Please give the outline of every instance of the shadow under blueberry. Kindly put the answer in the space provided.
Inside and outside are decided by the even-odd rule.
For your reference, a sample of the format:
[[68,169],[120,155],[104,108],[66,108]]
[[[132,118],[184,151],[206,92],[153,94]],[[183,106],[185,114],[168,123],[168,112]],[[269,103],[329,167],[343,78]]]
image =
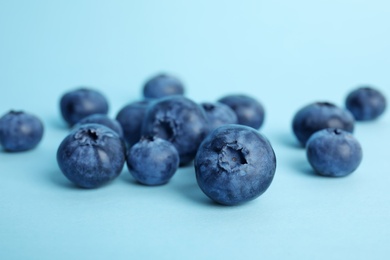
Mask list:
[[77,186],[72,183],[62,174],[60,170],[56,170],[58,171],[50,171],[48,177],[51,182],[60,187],[68,189],[77,190],[83,189]]

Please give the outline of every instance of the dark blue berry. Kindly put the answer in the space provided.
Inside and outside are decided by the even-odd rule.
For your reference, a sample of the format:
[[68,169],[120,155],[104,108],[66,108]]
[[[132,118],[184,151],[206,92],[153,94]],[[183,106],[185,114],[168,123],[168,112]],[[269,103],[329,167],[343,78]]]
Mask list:
[[24,112],[18,111],[11,111],[0,118],[0,144],[4,150],[11,152],[16,152],[28,150],[35,148],[39,143],[43,136],[44,131],[44,127],[40,119],[33,115]]
[[103,114],[95,114],[88,116],[80,120],[77,125],[90,124],[92,123],[104,125],[105,126],[116,132],[120,137],[123,137],[123,131],[121,126],[119,122],[116,120],[109,118],[107,115]]
[[144,86],[143,90],[143,94],[145,98],[150,99],[162,98],[163,97],[175,95],[183,95],[184,93],[184,87],[181,81],[173,76],[164,74],[160,74],[160,75],[155,76],[147,81]]
[[348,132],[335,128],[328,128],[319,131],[313,134],[308,141],[306,147],[308,160],[315,171],[320,175],[334,177],[340,177],[345,176],[355,171],[361,162],[362,158],[362,150],[358,141]]
[[209,131],[211,131],[220,126],[227,124],[237,124],[238,120],[236,115],[234,111],[228,106],[222,103],[218,102],[213,103],[209,102],[202,102],[201,105],[205,111],[207,117],[208,123]]
[[146,110],[150,102],[148,101],[139,101],[127,105],[120,110],[117,115],[116,119],[122,127],[124,135],[124,139],[130,147],[141,139],[141,133],[142,125],[146,112]]
[[254,129],[246,126],[238,125],[225,125],[216,129],[208,135],[199,148],[195,160],[195,167],[197,182],[204,193],[213,200],[221,204],[228,205],[233,205],[245,202],[256,198],[266,191],[272,182],[276,168],[276,158],[272,147],[266,138]]
[[85,188],[95,188],[100,186],[117,177],[122,171],[125,161],[125,146],[122,140],[117,133],[105,126],[97,124],[85,124],[73,129],[69,135],[63,140],[58,149],[57,154],[57,161],[60,168],[63,173],[70,181],[79,186]]
[[141,140],[130,148],[127,155],[127,165],[130,172],[135,179],[139,182],[146,185],[161,185],[167,183],[175,173],[179,165],[179,154],[173,144],[163,139],[150,137],[151,138],[141,138]]
[[182,96],[172,96],[157,100],[150,105],[148,109],[143,123],[142,134],[144,136],[155,136],[169,141],[175,146],[179,153],[180,159],[180,164],[183,165],[192,161],[200,144],[208,132],[207,121],[204,110],[197,104],[189,99]]
[[66,122],[71,126],[77,123],[81,119],[93,114],[107,114],[108,110],[108,103],[105,97],[99,92],[95,90],[91,89],[83,88],[71,91],[63,95],[60,101],[60,107],[61,113]]
[[351,92],[347,97],[346,102],[346,106],[349,111],[353,114],[354,118],[358,121],[366,121],[373,120],[377,118],[384,113],[387,105],[386,99],[384,95],[380,91],[370,87],[361,87]]
[[244,95],[229,95],[219,100],[219,102],[223,103],[227,105],[236,113],[238,120],[238,124],[249,126],[258,130],[262,125],[264,121],[265,113],[264,109],[261,103],[255,99],[251,97]]
[[354,129],[354,119],[352,114],[347,110],[341,108],[331,103],[327,102],[317,102],[308,105],[299,110],[294,116],[292,125],[294,134],[300,142],[302,146],[305,146],[307,141],[314,132],[327,128],[339,128],[352,133]]

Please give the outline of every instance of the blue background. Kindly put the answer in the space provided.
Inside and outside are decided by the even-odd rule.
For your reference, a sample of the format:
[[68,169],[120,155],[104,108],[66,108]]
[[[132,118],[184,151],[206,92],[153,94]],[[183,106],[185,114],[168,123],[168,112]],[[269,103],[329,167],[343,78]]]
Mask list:
[[[320,100],[331,101],[342,106],[347,93],[360,84],[373,84],[390,97],[390,6],[387,1],[372,0],[220,1],[15,1],[0,0],[0,114],[12,109],[21,109],[37,115],[45,122],[46,130],[43,141],[35,150],[16,154],[0,153],[0,259],[101,259],[105,258],[138,259],[200,259],[243,259],[247,258],[280,259],[387,259],[390,253],[388,241],[390,236],[389,154],[390,112],[375,122],[357,124],[355,133],[364,148],[364,159],[358,170],[348,177],[339,179],[324,178],[314,175],[307,162],[304,150],[297,147],[290,125],[294,113],[305,104]],[[175,74],[186,83],[187,95],[196,101],[213,101],[229,93],[246,93],[260,100],[267,110],[265,125],[260,130],[272,141],[278,160],[278,166],[274,181],[268,191],[255,201],[237,207],[224,207],[213,204],[197,187],[193,167],[181,168],[168,185],[157,187],[138,186],[125,168],[121,176],[110,184],[96,190],[82,190],[71,185],[58,169],[55,157],[56,149],[68,131],[59,114],[58,101],[62,94],[81,85],[93,87],[103,92],[111,102],[110,115],[114,117],[123,105],[141,98],[141,86],[147,78],[161,71]]]

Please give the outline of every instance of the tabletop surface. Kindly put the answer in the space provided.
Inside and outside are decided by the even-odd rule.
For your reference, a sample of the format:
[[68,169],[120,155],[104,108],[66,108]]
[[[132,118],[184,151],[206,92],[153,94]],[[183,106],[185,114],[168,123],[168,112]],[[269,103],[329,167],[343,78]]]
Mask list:
[[[362,84],[376,86],[390,99],[390,6],[387,1],[372,0],[288,1],[167,1],[31,1],[0,1],[0,113],[4,114],[11,109],[25,110],[40,117],[45,125],[44,139],[35,150],[19,153],[0,152],[0,259],[254,259],[387,259],[390,252],[388,241],[390,234],[390,189],[389,153],[390,111],[376,121],[356,124],[354,134],[363,147],[363,162],[355,172],[346,178],[326,178],[315,175],[308,164],[304,149],[300,148],[292,133],[291,122],[296,111],[305,105],[317,101],[329,101],[342,106],[349,91]],[[197,186],[193,165],[179,169],[168,185],[148,187],[137,184],[125,167],[121,175],[112,182],[98,189],[86,190],[75,187],[61,174],[56,161],[56,149],[69,131],[60,115],[59,100],[62,94],[79,86],[93,87],[105,94],[110,103],[109,115],[113,117],[124,105],[142,98],[141,89],[146,79],[159,72],[170,72],[182,79],[186,86],[186,96],[197,102],[214,101],[228,94],[243,93],[255,97],[264,105],[266,112],[265,122],[260,132],[269,138],[277,157],[277,170],[272,184],[264,194],[254,201],[234,207],[220,206],[210,201]]]

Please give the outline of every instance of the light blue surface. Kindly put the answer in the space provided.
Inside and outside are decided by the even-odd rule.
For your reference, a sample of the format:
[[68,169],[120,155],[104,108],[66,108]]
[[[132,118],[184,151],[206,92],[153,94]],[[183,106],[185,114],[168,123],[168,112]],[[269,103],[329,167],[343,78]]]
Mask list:
[[[46,127],[44,139],[37,149],[19,154],[0,153],[0,259],[305,259],[388,259],[390,252],[388,242],[390,235],[390,188],[389,152],[390,112],[376,122],[356,125],[356,136],[362,144],[364,157],[360,168],[349,177],[338,179],[323,178],[313,175],[306,160],[304,150],[297,148],[290,126],[293,115],[302,106],[317,100],[329,100],[341,105],[348,92],[357,85],[367,83],[377,86],[390,98],[390,4],[386,1],[371,0],[287,1],[107,1],[2,1],[0,7],[0,114],[12,109],[23,109],[41,117]],[[114,116],[123,105],[140,98],[141,86],[146,78],[160,71],[173,72],[186,82],[189,97],[197,101],[212,101],[231,93],[246,93],[258,98],[264,105],[268,114],[262,131],[272,142],[278,159],[278,166],[274,182],[265,194],[253,202],[238,207],[224,207],[212,204],[196,185],[193,167],[180,169],[168,185],[150,188],[135,184],[127,170],[111,184],[95,190],[76,189],[60,174],[55,158],[56,148],[68,132],[59,115],[58,100],[64,92],[81,85],[93,86],[105,93],[111,104],[110,115]]]

